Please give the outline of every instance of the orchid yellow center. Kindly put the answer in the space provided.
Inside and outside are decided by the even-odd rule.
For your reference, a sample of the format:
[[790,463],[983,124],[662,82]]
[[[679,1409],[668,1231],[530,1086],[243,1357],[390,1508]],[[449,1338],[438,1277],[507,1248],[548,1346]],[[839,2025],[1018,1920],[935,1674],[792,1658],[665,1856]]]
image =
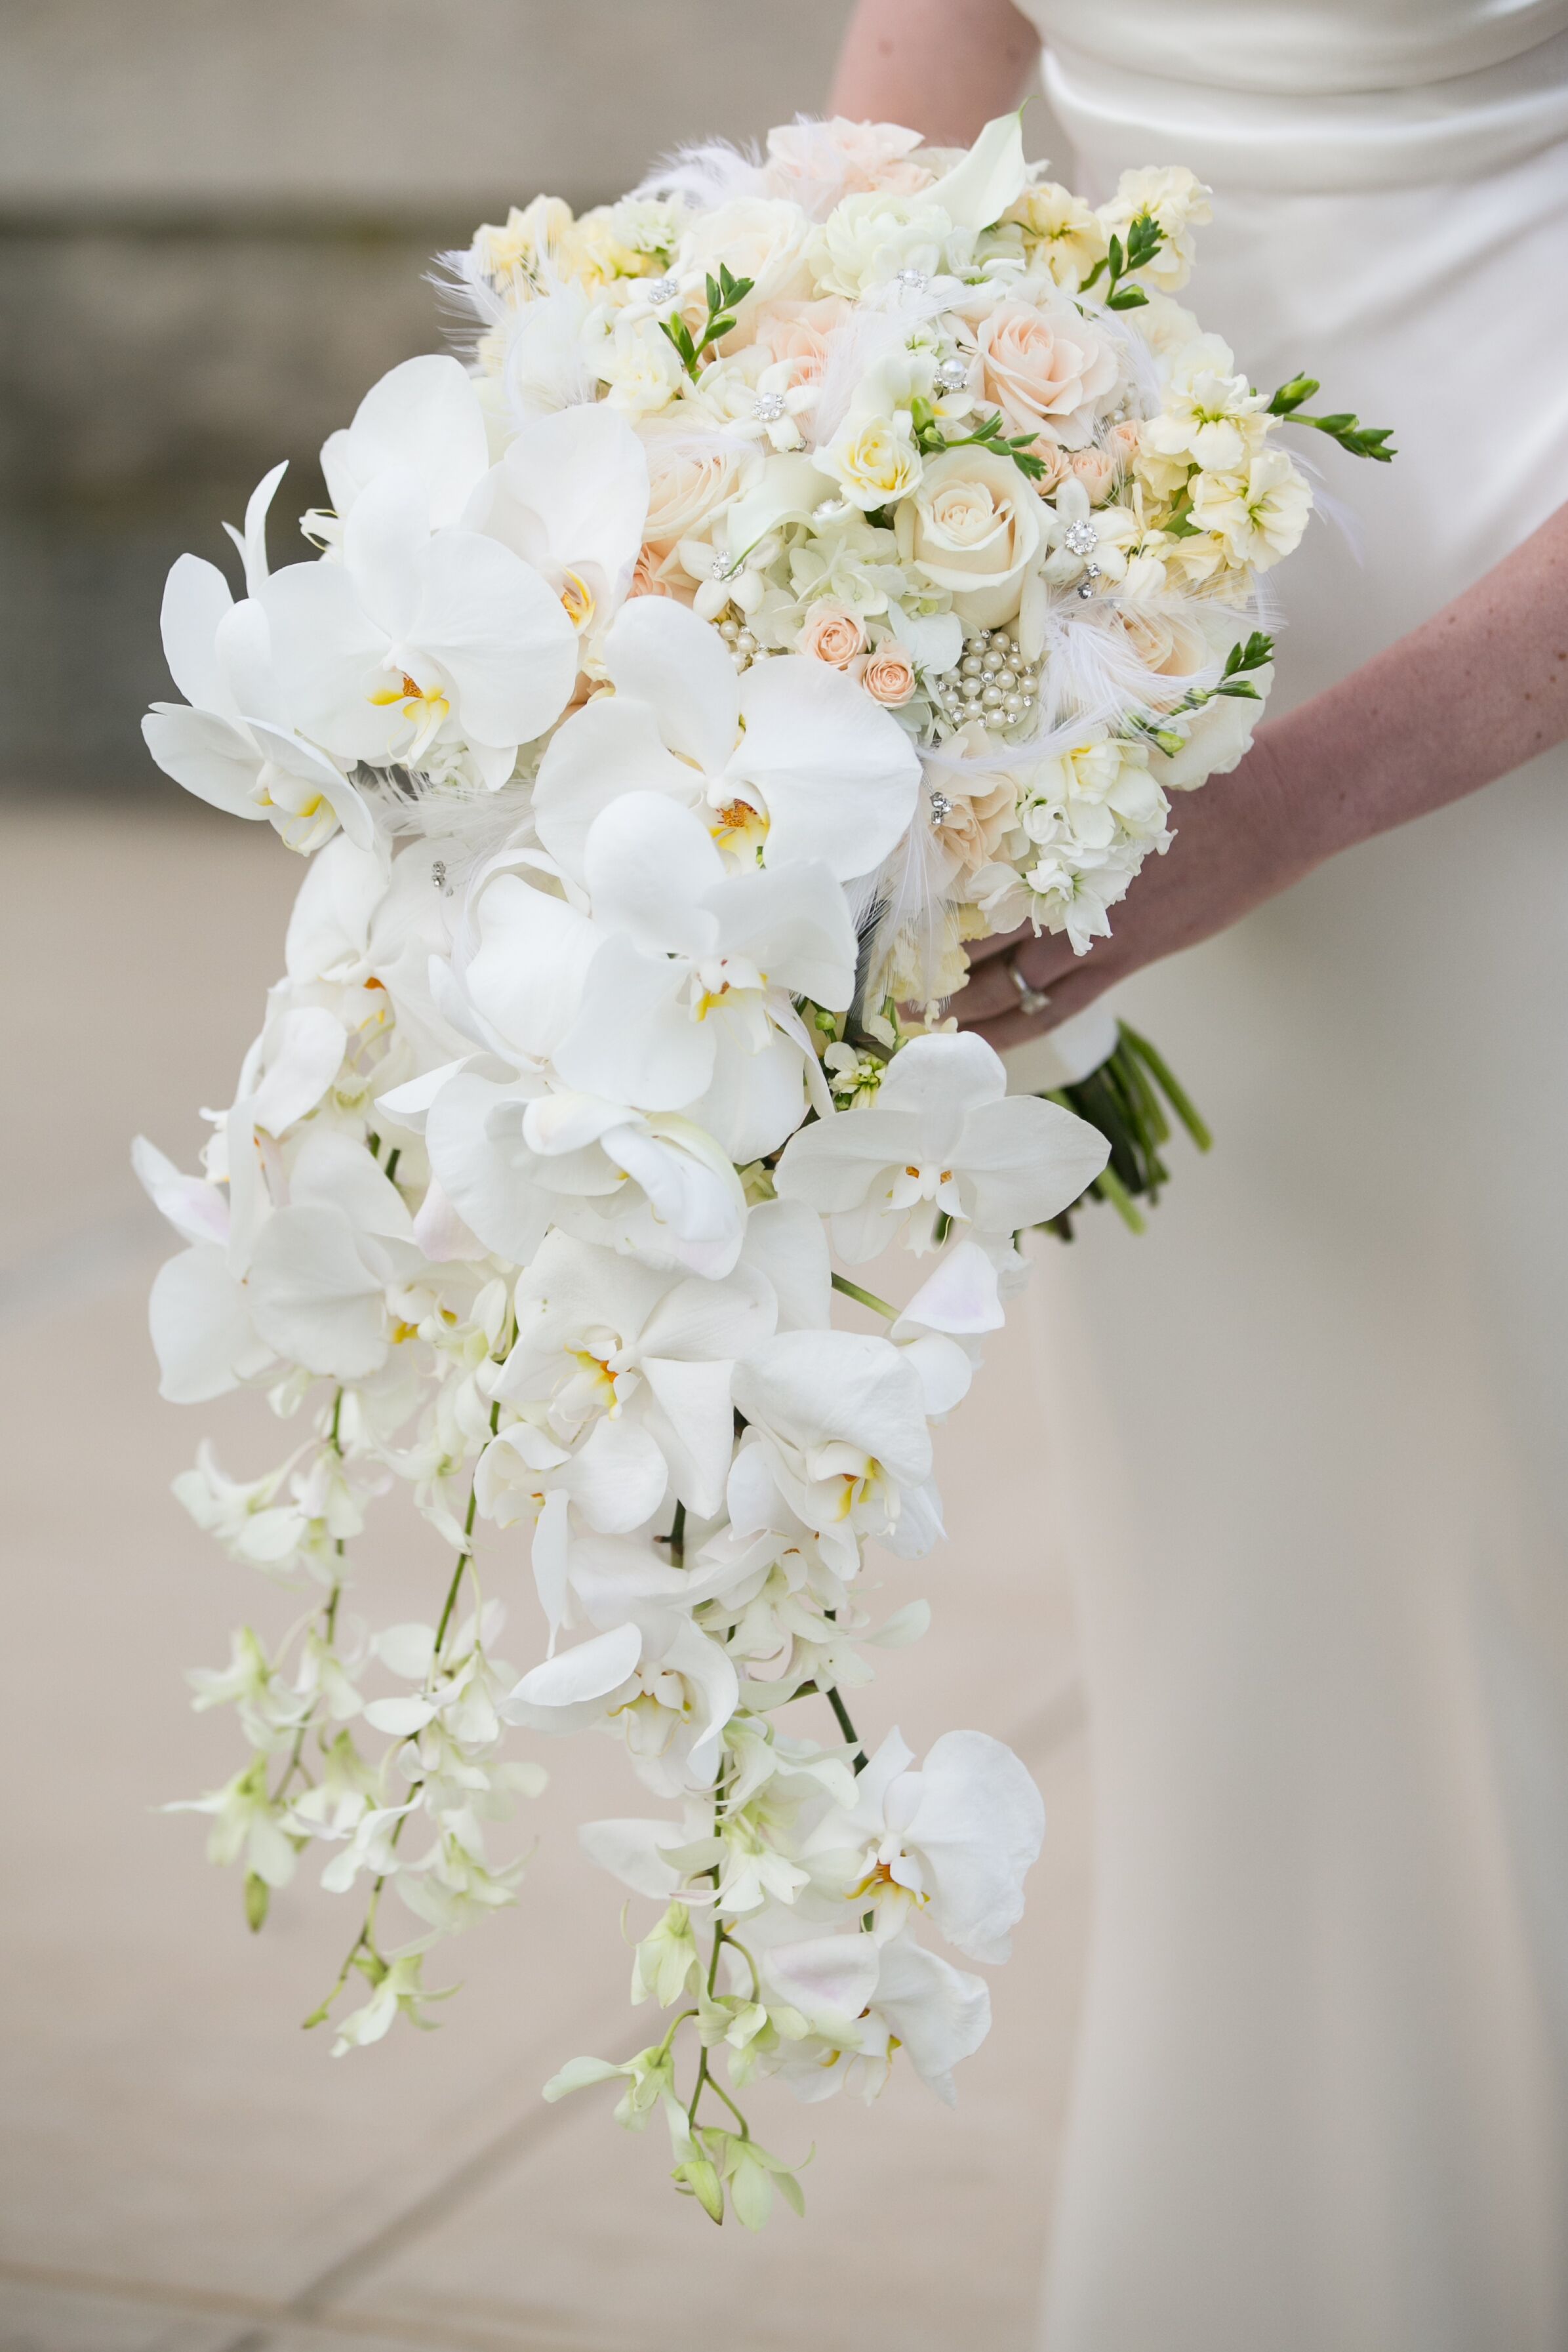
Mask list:
[[744,799],[737,798],[717,806],[710,822],[710,834],[720,850],[743,854],[750,849],[759,857],[768,829],[768,821],[763,813]]
[[450,700],[439,685],[423,688],[410,674],[403,672],[398,684],[374,692],[367,698],[377,707],[401,706],[404,719],[414,730],[414,740],[405,757],[413,758],[427,746],[451,714]]
[[591,623],[596,611],[596,601],[591,589],[579,574],[569,571],[565,573],[559,601],[574,628],[580,633]]

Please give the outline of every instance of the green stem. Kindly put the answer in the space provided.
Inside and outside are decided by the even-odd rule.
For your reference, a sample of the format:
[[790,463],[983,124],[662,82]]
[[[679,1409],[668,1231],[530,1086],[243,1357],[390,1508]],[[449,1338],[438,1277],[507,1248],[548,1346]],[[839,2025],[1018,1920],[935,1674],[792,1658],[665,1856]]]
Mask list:
[[674,1507],[669,1541],[672,1563],[676,1566],[685,1566],[685,1507],[684,1503],[677,1500]]
[[868,1290],[835,1272],[831,1276],[832,1287],[890,1321],[896,1320],[900,1310]]
[[1186,1130],[1199,1150],[1207,1152],[1212,1146],[1212,1133],[1162,1055],[1150,1041],[1124,1023],[1120,1023],[1121,1034],[1136,1055],[1142,1060],[1167,1097]]
[[1146,1229],[1145,1221],[1136,1208],[1129,1192],[1108,1165],[1095,1180],[1093,1188],[1113,1205],[1133,1233],[1142,1234]]
[[836,1686],[830,1686],[822,1693],[827,1698],[846,1741],[856,1751],[852,1768],[856,1776],[865,1769],[868,1759],[862,1744]]

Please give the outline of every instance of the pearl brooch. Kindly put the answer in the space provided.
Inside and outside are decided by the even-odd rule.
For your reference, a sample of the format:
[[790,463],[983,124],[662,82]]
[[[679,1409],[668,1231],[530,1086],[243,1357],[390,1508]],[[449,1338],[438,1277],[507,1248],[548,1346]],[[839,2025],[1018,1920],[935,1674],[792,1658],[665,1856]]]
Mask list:
[[1092,553],[1098,543],[1098,534],[1092,523],[1082,520],[1072,522],[1064,534],[1064,543],[1071,553],[1082,556]]

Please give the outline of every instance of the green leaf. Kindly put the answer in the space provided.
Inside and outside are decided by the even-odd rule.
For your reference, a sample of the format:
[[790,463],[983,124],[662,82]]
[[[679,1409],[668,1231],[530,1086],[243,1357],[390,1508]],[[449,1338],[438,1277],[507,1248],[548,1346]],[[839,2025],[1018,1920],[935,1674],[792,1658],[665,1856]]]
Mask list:
[[1214,690],[1216,694],[1239,698],[1261,699],[1257,688],[1248,679],[1239,678],[1221,684]]
[[1144,289],[1132,286],[1120,287],[1107,297],[1106,308],[1116,310],[1125,310],[1146,305],[1148,298]]

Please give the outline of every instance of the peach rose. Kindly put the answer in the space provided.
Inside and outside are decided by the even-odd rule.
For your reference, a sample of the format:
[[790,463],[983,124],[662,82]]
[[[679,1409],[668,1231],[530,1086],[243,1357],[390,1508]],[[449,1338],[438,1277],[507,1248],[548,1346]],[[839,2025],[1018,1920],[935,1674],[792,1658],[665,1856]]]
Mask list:
[[788,389],[820,382],[827,362],[829,335],[852,315],[852,305],[839,297],[810,300],[773,301],[761,306],[756,316],[756,344],[770,363],[785,365],[789,371]]
[[683,538],[696,536],[713,515],[747,486],[761,461],[755,450],[727,436],[690,430],[689,426],[653,419],[645,423],[641,434],[649,466],[650,495],[644,534],[647,544],[663,551]]
[[1121,630],[1137,658],[1155,676],[1176,680],[1168,695],[1150,698],[1151,706],[1157,710],[1167,709],[1178,699],[1188,679],[1210,660],[1209,648],[1200,630],[1183,614],[1144,610],[1126,604],[1106,608],[1109,625]]
[[[1013,778],[998,777],[966,794],[956,790],[949,777],[942,778],[943,794],[952,802],[936,830],[941,845],[955,856],[961,869],[973,874],[997,858],[1016,818],[1018,790]],[[989,930],[989,924],[970,936],[984,936]]]
[[885,708],[897,709],[910,701],[916,688],[913,656],[902,644],[887,638],[869,655],[860,670],[860,682],[868,694]]
[[857,121],[839,116],[826,121],[796,123],[773,129],[768,133],[768,181],[777,194],[795,198],[819,218],[845,194],[880,190],[911,194],[931,184],[934,175],[926,166],[912,160],[913,151],[921,147],[921,134],[894,124]]
[[1092,505],[1101,504],[1108,498],[1114,484],[1116,470],[1115,460],[1107,450],[1091,446],[1071,451],[1068,466],[1075,478],[1082,482]]
[[1115,350],[1103,330],[1071,308],[1043,310],[1019,300],[1005,300],[976,326],[976,338],[983,361],[984,393],[1000,407],[1011,434],[1046,432],[1071,447],[1082,446],[1092,436],[1094,404],[1113,391],[1119,376]]
[[800,652],[842,670],[865,650],[866,638],[858,616],[847,607],[829,601],[810,607],[800,642]]

